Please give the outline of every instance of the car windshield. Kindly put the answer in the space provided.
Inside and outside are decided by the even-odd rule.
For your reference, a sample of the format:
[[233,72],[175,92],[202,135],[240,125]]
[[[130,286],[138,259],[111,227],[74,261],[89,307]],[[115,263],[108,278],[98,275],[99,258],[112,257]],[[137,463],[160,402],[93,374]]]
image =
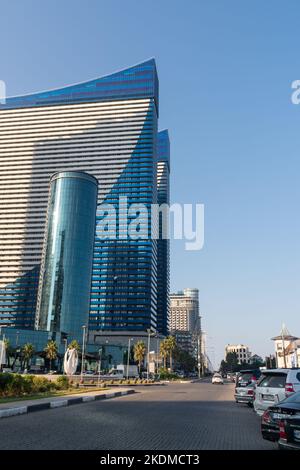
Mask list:
[[253,376],[253,374],[251,373],[243,373],[239,376],[238,381],[241,382],[246,382],[250,381]]
[[285,388],[286,379],[287,375],[278,373],[279,374],[264,374],[260,380],[257,386],[258,387],[280,388]]

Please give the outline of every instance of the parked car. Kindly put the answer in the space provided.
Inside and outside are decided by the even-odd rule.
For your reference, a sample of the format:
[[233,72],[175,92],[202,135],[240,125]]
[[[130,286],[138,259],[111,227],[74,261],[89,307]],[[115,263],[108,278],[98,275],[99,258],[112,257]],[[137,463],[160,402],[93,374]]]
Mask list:
[[217,373],[215,373],[212,378],[212,384],[222,384],[223,386],[224,382],[224,381],[221,375]]
[[280,420],[279,429],[280,438],[278,442],[279,449],[292,450],[300,450],[300,414],[293,416],[291,416],[281,421]]
[[244,369],[246,370],[242,370],[237,374],[236,379],[236,387],[246,387],[252,383],[256,383],[260,377],[261,373],[260,369]]
[[236,386],[234,395],[236,403],[244,403],[251,407],[253,406],[254,399],[255,393],[256,382],[252,381],[248,385],[244,386]]
[[280,436],[280,423],[281,421],[290,417],[300,416],[300,391],[291,395],[276,405],[269,407],[263,414],[261,420],[261,432],[264,439],[274,441],[278,441]]
[[84,373],[84,375],[88,376],[91,375],[95,375],[95,371],[93,370],[86,370]]
[[300,392],[300,369],[271,369],[269,370],[263,370],[262,376],[257,384],[255,392],[254,409],[258,415],[262,415],[266,409],[277,404],[283,400],[288,396],[299,390]]

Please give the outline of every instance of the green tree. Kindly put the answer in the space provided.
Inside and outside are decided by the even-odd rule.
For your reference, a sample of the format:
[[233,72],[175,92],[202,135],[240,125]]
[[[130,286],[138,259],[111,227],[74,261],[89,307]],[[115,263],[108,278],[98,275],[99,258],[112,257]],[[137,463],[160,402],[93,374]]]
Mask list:
[[182,369],[186,372],[190,372],[194,371],[197,364],[197,362],[195,358],[190,354],[186,351],[181,349],[177,346],[176,348],[173,355],[177,365],[180,369]]
[[79,344],[77,340],[72,340],[68,346],[69,349],[73,349],[77,350],[78,353],[80,350],[81,349]]
[[170,370],[172,373],[173,365],[173,354],[176,348],[176,338],[173,336],[168,336],[166,339],[166,344],[170,362]]
[[29,367],[30,361],[35,351],[34,347],[31,343],[27,343],[23,346],[22,350],[22,354],[24,358],[24,363],[26,364],[27,370]]
[[220,366],[220,372],[226,374],[228,371],[228,365],[226,361],[224,360],[222,360]]
[[6,353],[7,365],[9,369],[11,365],[10,363],[10,359],[12,355],[13,356],[15,349],[11,346],[10,341],[7,337],[6,339],[5,337],[4,342]]
[[236,372],[239,370],[239,366],[237,354],[234,352],[228,352],[226,356],[226,361],[228,369],[231,372]]
[[50,367],[51,369],[54,367],[52,367],[56,358],[57,358],[58,351],[56,342],[52,340],[49,340],[44,350],[46,357],[50,362]]
[[160,344],[160,354],[163,359],[164,365],[164,369],[166,369],[167,363],[166,365],[167,358],[169,354],[169,349],[167,341],[167,339],[164,339]]
[[134,359],[137,363],[138,362],[139,373],[141,373],[141,366],[144,360],[146,349],[145,343],[142,341],[138,341],[134,346]]

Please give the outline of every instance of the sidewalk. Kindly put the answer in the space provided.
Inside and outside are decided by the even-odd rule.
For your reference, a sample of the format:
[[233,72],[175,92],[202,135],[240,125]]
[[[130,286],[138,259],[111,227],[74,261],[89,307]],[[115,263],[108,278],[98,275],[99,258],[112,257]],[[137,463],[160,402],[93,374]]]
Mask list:
[[65,395],[60,397],[51,397],[39,399],[25,400],[0,404],[0,419],[2,418],[9,417],[36,411],[53,408],[63,407],[96,400],[100,400],[118,397],[135,393],[135,390],[127,388],[122,388],[115,392],[110,390],[84,392],[76,394]]

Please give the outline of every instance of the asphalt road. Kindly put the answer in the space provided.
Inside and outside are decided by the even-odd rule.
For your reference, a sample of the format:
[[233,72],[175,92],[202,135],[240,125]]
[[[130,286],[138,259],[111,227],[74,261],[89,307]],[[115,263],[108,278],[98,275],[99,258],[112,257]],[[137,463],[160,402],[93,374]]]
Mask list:
[[0,449],[85,449],[108,450],[129,450],[134,449],[153,450],[252,449],[277,449],[276,445],[263,440],[260,435],[259,419],[252,410],[245,405],[237,404],[233,401],[233,384],[216,385],[206,382],[191,384],[170,384],[158,387],[140,388],[136,394],[110,400],[93,402],[63,408],[41,411],[0,420]]

